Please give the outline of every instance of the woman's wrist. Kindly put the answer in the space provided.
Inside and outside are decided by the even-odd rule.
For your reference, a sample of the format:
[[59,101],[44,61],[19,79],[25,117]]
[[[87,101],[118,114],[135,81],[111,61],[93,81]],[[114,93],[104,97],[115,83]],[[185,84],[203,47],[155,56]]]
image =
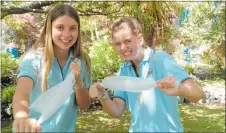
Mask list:
[[110,99],[110,98],[106,90],[103,90],[105,91],[101,93],[100,91],[99,93],[98,100],[101,100]]
[[79,79],[78,81],[77,79],[75,83],[76,89],[84,89],[84,86],[81,80]]
[[27,112],[23,111],[21,111],[17,112],[14,116],[14,119],[29,118],[29,116]]

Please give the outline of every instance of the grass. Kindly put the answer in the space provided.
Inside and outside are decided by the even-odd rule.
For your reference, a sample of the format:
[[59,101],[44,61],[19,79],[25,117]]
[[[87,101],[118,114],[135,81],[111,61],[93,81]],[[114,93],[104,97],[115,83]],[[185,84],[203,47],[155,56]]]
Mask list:
[[127,110],[120,119],[116,119],[112,118],[106,113],[101,110],[97,110],[99,111],[87,112],[80,114],[80,115],[77,121],[77,127],[76,132],[88,132],[86,131],[93,132],[124,132],[128,131],[130,124],[130,120],[131,116],[129,112]]
[[180,110],[181,120],[185,130],[185,132],[225,132],[225,108],[221,107],[221,108],[214,106],[208,105],[208,106],[189,104],[191,105],[184,105],[184,104],[180,106]]
[[[205,105],[206,106],[194,104],[183,104],[179,106],[181,116],[181,120],[184,127],[185,132],[225,132],[225,109],[224,107]],[[124,112],[123,116],[119,119],[113,119],[106,113],[101,110],[96,111],[80,112],[79,115],[77,122],[77,127],[76,132],[128,132],[128,131],[130,124],[131,115],[128,111]],[[11,132],[11,125],[9,125],[5,127],[2,127],[2,132]]]
[[1,132],[4,133],[2,132],[7,133],[12,132],[12,124],[10,124],[4,127],[1,127]]

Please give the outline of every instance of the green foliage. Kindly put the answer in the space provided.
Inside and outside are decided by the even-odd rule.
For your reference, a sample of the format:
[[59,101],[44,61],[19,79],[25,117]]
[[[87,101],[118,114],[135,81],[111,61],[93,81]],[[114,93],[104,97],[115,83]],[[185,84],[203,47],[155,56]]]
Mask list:
[[1,101],[5,103],[9,103],[8,104],[12,103],[12,99],[13,95],[14,94],[16,89],[16,85],[13,85],[8,87],[4,89],[3,89],[1,93],[2,93],[1,96]]
[[221,68],[225,66],[222,66],[222,62],[218,59],[216,61],[216,64],[214,64],[214,67],[209,69],[208,71],[213,74],[214,73],[218,73],[222,71],[226,71],[224,69],[226,68]]
[[17,60],[19,59],[12,58],[10,53],[3,53],[5,54],[0,54],[1,58],[1,77],[7,77],[7,76],[11,77],[14,73],[15,71],[18,67],[18,62]]
[[190,74],[192,74],[194,71],[194,67],[192,67],[192,66],[188,64],[184,66],[185,71],[186,71]]
[[[188,22],[184,23],[180,30],[181,34],[181,42],[186,45],[192,44],[193,45],[203,45],[208,46],[206,45],[210,44],[210,46],[208,50],[204,53],[203,52],[202,58],[206,63],[211,64],[209,65],[215,64],[215,66],[220,67],[220,63],[223,67],[225,63],[225,9],[225,4],[226,3],[218,1],[220,2],[196,2],[190,3],[188,7],[190,12]],[[221,63],[218,62],[219,60]]]
[[[14,38],[19,37],[22,39],[26,37],[26,33],[24,31],[23,27],[25,26],[23,21],[22,23],[21,20],[19,21],[15,21],[15,19],[17,20],[17,16],[15,15],[9,15],[11,16],[6,16],[4,19],[4,20],[7,25],[7,29],[3,29],[4,34],[3,35],[4,38],[8,43],[12,41]],[[12,32],[13,33],[8,33],[8,31]]]
[[[133,16],[138,19],[141,25],[144,35],[145,40],[148,44],[149,46],[154,44],[150,44],[150,40],[152,40],[152,38],[155,38],[157,42],[156,41],[156,45],[158,45],[162,43],[164,43],[164,45],[168,45],[168,41],[174,37],[178,34],[176,29],[170,23],[169,16],[172,11],[178,12],[182,5],[176,2],[149,2],[142,2],[138,1],[140,2],[125,2],[124,5],[124,14],[127,16]],[[156,35],[153,34],[157,33],[156,34]]]
[[209,72],[212,73],[217,73],[223,70],[225,65],[225,62],[221,55],[213,55],[209,53],[211,53],[209,49],[208,51],[202,53],[200,57],[203,62],[207,64],[213,65],[213,68],[210,68]]
[[212,65],[212,61],[208,53],[209,52],[204,52],[200,55],[200,59],[201,59],[203,63],[210,64]]
[[3,133],[7,133],[12,132],[12,124],[11,123],[8,125],[4,127],[2,125],[1,128],[2,126],[1,131]]
[[90,47],[90,50],[89,55],[91,59],[92,69],[92,73],[93,81],[95,81],[103,79],[103,78],[114,74],[119,70],[120,64],[122,61],[117,54],[113,49],[112,44],[106,39],[108,38],[102,38],[98,40],[94,42],[93,41],[93,46]]

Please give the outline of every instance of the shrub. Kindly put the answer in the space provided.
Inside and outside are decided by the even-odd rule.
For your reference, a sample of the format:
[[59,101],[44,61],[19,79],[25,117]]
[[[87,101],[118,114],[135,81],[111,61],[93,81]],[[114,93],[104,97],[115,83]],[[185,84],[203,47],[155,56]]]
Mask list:
[[122,61],[115,51],[114,52],[113,48],[108,40],[104,38],[102,38],[98,40],[94,42],[93,41],[93,45],[90,49],[89,55],[91,59],[92,67],[92,75],[93,81],[95,81],[103,79],[103,78],[108,76],[113,75],[119,70],[120,64]]
[[18,67],[18,59],[12,58],[10,53],[3,53],[5,54],[0,54],[1,56],[1,87],[3,87],[3,88],[9,85],[10,84],[15,84],[16,78],[16,71]]
[[1,65],[1,77],[11,76],[9,75],[13,74],[13,70],[16,70],[18,67],[18,63],[17,59],[13,58],[12,58],[10,53],[3,53],[5,54],[1,54],[1,60],[2,64]]
[[194,67],[192,67],[192,66],[188,64],[184,66],[185,71],[186,71],[190,74],[192,74],[194,71]]
[[16,89],[16,85],[12,85],[8,87],[3,90],[2,90],[1,94],[2,92],[1,98],[2,102],[10,104],[11,102],[12,104],[12,100],[13,94],[14,94]]
[[210,50],[206,52],[202,52],[204,53],[200,55],[202,56],[200,56],[202,61],[205,63],[213,66],[214,67],[210,69],[209,72],[212,73],[217,73],[223,70],[225,65],[224,58],[225,60],[224,56],[222,60],[222,57],[220,55],[216,55],[216,54],[210,52]]

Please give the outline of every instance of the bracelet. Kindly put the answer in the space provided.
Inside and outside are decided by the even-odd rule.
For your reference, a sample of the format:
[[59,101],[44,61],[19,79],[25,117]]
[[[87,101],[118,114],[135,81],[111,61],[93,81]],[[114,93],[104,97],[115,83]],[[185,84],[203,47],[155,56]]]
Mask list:
[[104,91],[104,93],[99,92],[98,96],[98,100],[102,100],[109,99],[110,98],[107,92],[108,91]]

